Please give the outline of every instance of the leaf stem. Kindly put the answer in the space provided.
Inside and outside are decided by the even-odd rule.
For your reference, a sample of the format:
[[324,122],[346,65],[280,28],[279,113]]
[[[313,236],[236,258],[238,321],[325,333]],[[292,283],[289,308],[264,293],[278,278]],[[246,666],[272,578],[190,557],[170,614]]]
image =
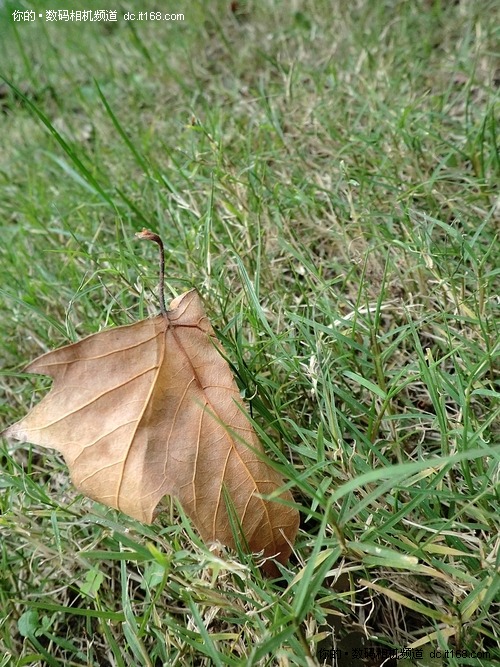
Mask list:
[[162,315],[165,316],[167,312],[165,304],[164,288],[165,270],[164,245],[160,236],[144,228],[141,232],[135,234],[137,238],[154,241],[160,247],[160,265],[159,288],[159,292],[160,310]]

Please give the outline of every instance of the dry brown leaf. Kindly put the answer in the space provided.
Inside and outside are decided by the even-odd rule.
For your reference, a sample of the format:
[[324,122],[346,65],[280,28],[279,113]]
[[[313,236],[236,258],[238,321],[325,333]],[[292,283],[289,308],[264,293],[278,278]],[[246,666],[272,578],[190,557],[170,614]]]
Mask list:
[[[26,371],[51,376],[54,381],[50,391],[23,420],[7,429],[6,436],[59,450],[63,454],[76,487],[89,496],[146,523],[152,522],[157,505],[166,493],[177,497],[206,542],[220,542],[231,547],[235,546],[227,508],[227,497],[233,506],[249,549],[286,563],[298,528],[298,512],[289,505],[259,497],[275,493],[283,484],[282,478],[263,460],[263,451],[245,412],[233,377],[196,291],[192,290],[175,299],[162,315],[130,325],[106,330],[41,356],[27,367]],[[263,566],[271,575],[278,571],[271,560]],[[287,490],[279,498],[286,503],[294,501]]]

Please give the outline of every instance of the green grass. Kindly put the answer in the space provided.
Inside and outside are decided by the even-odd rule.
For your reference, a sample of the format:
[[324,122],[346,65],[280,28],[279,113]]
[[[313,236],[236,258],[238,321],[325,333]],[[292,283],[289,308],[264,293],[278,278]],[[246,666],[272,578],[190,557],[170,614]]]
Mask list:
[[0,73],[13,85],[0,88],[0,205],[1,427],[18,420],[43,395],[48,380],[23,374],[22,367],[37,355],[101,329],[157,314],[156,251],[133,237],[144,225],[161,234],[166,245],[168,297],[196,285],[225,349],[267,452],[279,464],[301,510],[301,530],[281,582],[264,579],[249,557],[209,552],[175,502],[169,502],[154,526],[145,526],[77,494],[62,459],[48,450],[4,442],[0,453],[0,665],[154,666],[167,665],[302,665],[331,664],[330,649],[343,650],[340,665],[357,667],[362,647],[383,649],[410,647],[414,658],[397,664],[497,666],[500,656],[499,332],[498,99],[498,5],[492,1],[316,2],[292,10],[284,3],[239,3],[235,14],[227,2],[173,4],[161,11],[184,11],[186,21],[99,24],[13,23],[6,8],[0,10]]

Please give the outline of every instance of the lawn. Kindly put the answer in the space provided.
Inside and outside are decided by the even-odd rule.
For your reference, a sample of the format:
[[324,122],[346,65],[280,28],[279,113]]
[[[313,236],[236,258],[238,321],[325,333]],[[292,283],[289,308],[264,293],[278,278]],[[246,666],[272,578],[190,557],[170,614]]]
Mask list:
[[[500,349],[499,136],[499,4],[491,0],[252,2],[162,2],[161,13],[184,13],[175,20],[160,19],[158,3],[143,0],[146,17],[124,20],[130,6],[116,5],[117,21],[48,20],[44,12],[67,4],[38,2],[33,21],[13,21],[14,3],[0,7],[0,297],[0,430],[23,417],[51,386],[48,378],[23,373],[24,366],[38,355],[110,327],[128,324],[159,313],[157,252],[134,235],[145,227],[160,234],[166,247],[166,300],[197,287],[270,461],[283,477],[300,512],[300,527],[291,558],[275,580],[261,574],[257,557],[205,545],[177,501],[167,497],[155,523],[146,525],[77,493],[62,457],[54,451],[2,438],[0,453],[0,666],[292,666],[389,667],[492,666],[500,664]],[[95,0],[80,9],[104,9]]]

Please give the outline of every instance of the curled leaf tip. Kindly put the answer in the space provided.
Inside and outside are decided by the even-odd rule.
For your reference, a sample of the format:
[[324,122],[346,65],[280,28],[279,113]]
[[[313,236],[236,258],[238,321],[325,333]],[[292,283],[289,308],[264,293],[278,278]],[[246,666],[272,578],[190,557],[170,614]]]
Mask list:
[[145,228],[140,232],[136,233],[135,236],[141,239],[150,240],[158,244],[160,253],[160,271],[159,286],[160,308],[162,315],[166,316],[166,309],[164,293],[165,268],[164,247],[161,237],[157,234]]
[[158,243],[160,239],[158,235],[151,231],[146,229],[145,227],[141,232],[137,232],[135,235],[137,238],[154,241]]

